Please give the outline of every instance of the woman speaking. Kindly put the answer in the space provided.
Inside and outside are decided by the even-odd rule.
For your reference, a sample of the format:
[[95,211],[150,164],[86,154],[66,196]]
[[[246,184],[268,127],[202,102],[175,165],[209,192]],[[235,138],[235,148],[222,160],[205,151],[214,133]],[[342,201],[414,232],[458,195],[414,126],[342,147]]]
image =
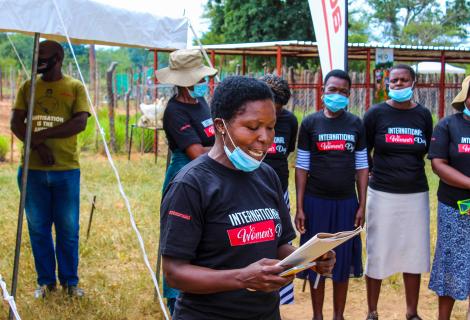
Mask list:
[[[169,185],[165,193],[161,208],[161,249],[163,257],[163,270],[169,284],[182,292],[177,300],[173,319],[181,320],[194,319],[264,319],[280,320],[278,289],[292,281],[293,277],[282,277],[277,275],[285,269],[275,264],[296,249],[287,243],[296,237],[283,197],[282,188],[274,170],[262,161],[273,141],[276,114],[270,89],[259,80],[241,77],[229,77],[219,84],[212,99],[211,111],[216,131],[215,144],[209,153],[200,157],[183,168]],[[334,265],[334,253],[330,252],[317,263],[319,273],[329,273]]]

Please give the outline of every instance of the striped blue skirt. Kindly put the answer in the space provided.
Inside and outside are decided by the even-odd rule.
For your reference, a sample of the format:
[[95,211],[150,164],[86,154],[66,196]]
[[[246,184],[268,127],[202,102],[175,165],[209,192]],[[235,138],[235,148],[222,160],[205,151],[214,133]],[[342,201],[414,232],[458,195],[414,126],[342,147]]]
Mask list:
[[[334,233],[342,231],[347,231],[355,229],[354,225],[356,213],[358,208],[358,202],[355,196],[351,198],[338,200],[325,199],[305,194],[304,199],[304,212],[306,216],[305,226],[306,232],[301,236],[300,243],[301,245],[320,232]],[[332,279],[336,282],[343,282],[352,277],[361,277],[363,273],[362,258],[362,245],[360,236],[357,236],[334,249],[336,256],[336,263],[334,267]],[[313,271],[309,269],[298,274],[297,277],[311,281],[315,281],[317,274]]]
[[[289,304],[293,304],[294,302],[294,286],[293,282],[291,282],[283,287],[279,290],[280,294],[280,304],[282,305]],[[290,213],[290,206],[289,195],[288,191],[284,191],[284,200],[286,204],[289,211]]]

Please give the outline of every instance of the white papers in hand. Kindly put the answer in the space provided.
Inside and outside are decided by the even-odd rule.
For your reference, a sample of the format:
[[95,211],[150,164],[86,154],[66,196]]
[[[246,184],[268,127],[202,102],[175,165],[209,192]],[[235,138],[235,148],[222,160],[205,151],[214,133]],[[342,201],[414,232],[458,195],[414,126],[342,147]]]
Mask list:
[[313,237],[296,250],[287,257],[278,263],[276,264],[287,267],[295,267],[301,265],[306,265],[336,247],[359,234],[363,231],[363,227],[358,227],[356,230],[340,232],[334,234],[328,233],[319,233]]

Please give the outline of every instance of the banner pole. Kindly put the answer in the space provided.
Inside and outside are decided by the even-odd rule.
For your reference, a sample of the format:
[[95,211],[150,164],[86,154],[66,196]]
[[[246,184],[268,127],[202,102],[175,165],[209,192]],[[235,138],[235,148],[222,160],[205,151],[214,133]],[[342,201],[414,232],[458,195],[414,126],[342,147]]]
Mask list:
[[348,0],[344,0],[345,2],[345,42],[344,47],[345,45],[344,52],[344,71],[347,72],[348,72]]
[[[20,202],[18,214],[17,233],[16,240],[12,285],[11,294],[16,300],[16,293],[18,278],[19,265],[22,236],[23,219],[26,197],[26,192],[29,164],[32,127],[32,119],[34,106],[36,83],[37,68],[39,52],[39,44],[40,34],[35,32],[34,39],[33,58],[32,62],[31,73],[30,96],[27,114],[26,133],[24,143],[24,153],[23,168],[21,180],[21,185]],[[12,320],[14,315],[12,310],[10,307],[9,319]]]

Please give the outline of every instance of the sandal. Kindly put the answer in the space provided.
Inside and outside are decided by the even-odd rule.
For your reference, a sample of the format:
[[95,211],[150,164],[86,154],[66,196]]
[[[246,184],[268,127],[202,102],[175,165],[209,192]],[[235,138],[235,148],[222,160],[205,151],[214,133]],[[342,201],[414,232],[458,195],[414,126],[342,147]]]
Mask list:
[[422,320],[422,318],[417,315],[417,314],[410,316],[406,315],[406,320]]
[[379,319],[378,312],[376,311],[371,311],[373,312],[369,312],[367,316],[366,320],[377,320]]

